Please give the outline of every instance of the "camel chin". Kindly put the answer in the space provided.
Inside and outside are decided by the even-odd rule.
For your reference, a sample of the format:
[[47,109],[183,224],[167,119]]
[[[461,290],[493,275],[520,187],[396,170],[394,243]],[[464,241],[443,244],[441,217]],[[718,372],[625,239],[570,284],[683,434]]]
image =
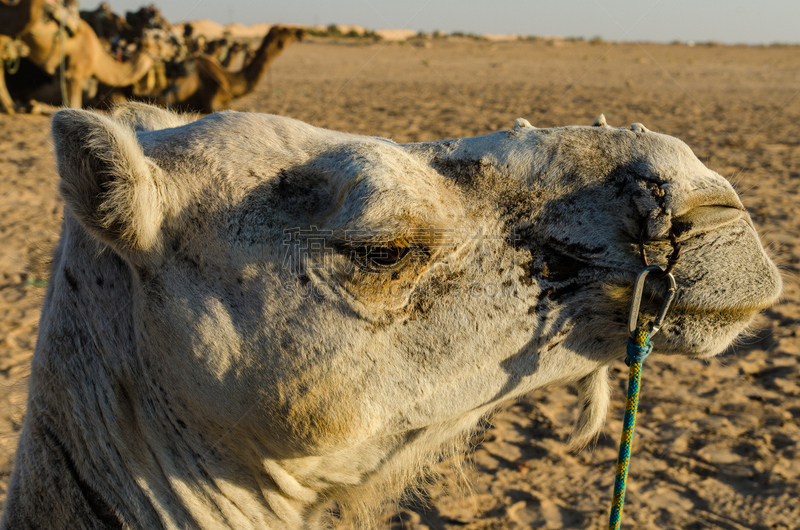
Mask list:
[[[335,503],[339,516],[355,527],[374,527],[376,515],[445,455],[460,452],[479,419],[503,402],[546,385],[576,383],[581,407],[572,442],[580,446],[601,429],[609,399],[608,366],[623,357],[631,293],[644,251],[651,263],[664,265],[678,243],[683,251],[674,271],[678,294],[661,332],[653,338],[657,353],[709,356],[720,352],[781,294],[781,278],[730,183],[703,165],[683,142],[641,127],[612,128],[601,118],[593,126],[537,129],[521,118],[512,128],[481,137],[402,145],[387,140],[321,129],[281,116],[226,112],[195,120],[141,104],[128,104],[107,115],[65,109],[53,117],[53,136],[65,207],[62,233],[43,309],[30,380],[30,399],[4,512],[3,528],[44,527],[56,516],[66,526],[237,528],[305,528],[321,526]],[[650,325],[666,291],[663,280],[647,280],[639,325]]]

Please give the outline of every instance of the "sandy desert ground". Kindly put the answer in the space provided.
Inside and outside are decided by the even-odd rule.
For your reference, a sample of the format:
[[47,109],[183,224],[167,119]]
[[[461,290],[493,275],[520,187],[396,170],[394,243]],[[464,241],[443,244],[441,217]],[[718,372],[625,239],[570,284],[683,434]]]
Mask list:
[[[763,315],[761,328],[716,359],[705,361],[654,355],[647,361],[625,516],[625,527],[648,529],[787,529],[800,527],[800,365],[798,273],[800,265],[800,47],[737,47],[530,41],[496,42],[437,40],[426,44],[305,42],[292,46],[278,59],[257,91],[235,103],[235,109],[282,114],[325,127],[409,142],[485,134],[510,127],[519,116],[539,127],[589,123],[602,112],[615,127],[636,122],[685,140],[703,162],[735,183],[768,248],[786,275],[785,299]],[[424,500],[402,502],[386,526],[395,529],[601,528],[607,523],[626,381],[626,366],[621,361],[614,367],[613,406],[597,446],[576,454],[567,453],[564,445],[577,410],[572,388],[550,387],[511,404],[492,419],[466,473],[471,485],[466,491],[457,487],[457,475],[443,462],[441,478],[429,485]],[[26,384],[51,252],[58,235],[62,204],[56,192],[57,179],[46,117],[0,115],[0,446],[0,503],[4,498],[25,406]]]

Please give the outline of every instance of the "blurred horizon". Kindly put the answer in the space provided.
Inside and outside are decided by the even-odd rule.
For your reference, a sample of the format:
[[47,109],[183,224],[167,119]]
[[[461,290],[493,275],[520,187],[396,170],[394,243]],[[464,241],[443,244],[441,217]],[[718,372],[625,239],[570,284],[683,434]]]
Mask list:
[[[221,24],[289,23],[306,26],[355,25],[373,29],[407,29],[429,33],[512,34],[528,36],[600,39],[611,41],[688,42],[716,42],[726,44],[800,44],[800,0],[766,0],[759,2],[735,0],[499,0],[491,4],[474,0],[407,0],[403,2],[388,0],[299,0],[272,5],[244,0],[229,0],[223,3],[201,0],[186,2],[175,0],[148,1],[132,0],[108,0],[113,10],[121,14],[154,3],[171,23],[207,18]],[[81,9],[95,9],[101,1],[81,3]]]

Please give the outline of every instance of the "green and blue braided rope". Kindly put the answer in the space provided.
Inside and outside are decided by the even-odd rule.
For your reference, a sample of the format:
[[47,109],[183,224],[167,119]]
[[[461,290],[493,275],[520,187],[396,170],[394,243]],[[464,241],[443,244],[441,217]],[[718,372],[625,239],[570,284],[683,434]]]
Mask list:
[[620,445],[609,526],[609,530],[616,530],[620,529],[633,437],[638,404],[642,369],[644,360],[652,350],[652,346],[649,340],[649,332],[642,328],[637,328],[635,336],[629,339],[627,349],[626,363],[630,366],[626,406]]

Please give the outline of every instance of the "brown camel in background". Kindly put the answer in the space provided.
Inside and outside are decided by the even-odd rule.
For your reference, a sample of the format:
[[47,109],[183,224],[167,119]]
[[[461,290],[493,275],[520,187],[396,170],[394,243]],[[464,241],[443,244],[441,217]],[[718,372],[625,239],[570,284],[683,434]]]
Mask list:
[[12,37],[16,37],[30,30],[33,25],[41,19],[44,9],[45,0],[0,0],[0,35]]
[[4,35],[0,35],[0,105],[7,114],[13,115],[16,111],[15,105],[9,93],[6,85],[5,76],[6,65],[12,65],[16,62],[17,66],[22,55],[19,48],[11,37]]
[[15,106],[6,86],[5,77],[5,61],[18,59],[19,55],[18,49],[12,49],[12,43],[14,38],[27,31],[42,17],[44,0],[0,0],[0,106],[9,114],[15,114]]
[[246,64],[248,50],[246,45],[238,41],[234,41],[230,46],[226,55],[220,62],[225,68],[231,71],[237,71],[244,67],[245,62]]
[[8,92],[5,82],[5,63],[6,59],[5,54],[5,48],[11,40],[10,38],[4,35],[0,35],[0,104],[7,114],[15,114],[15,106]]
[[106,2],[102,2],[95,10],[84,10],[80,11],[81,18],[87,22],[95,32],[98,37],[109,42],[115,37],[134,32],[133,29],[128,23],[125,18],[115,13],[112,9]]
[[153,98],[147,98],[160,105],[205,113],[211,113],[227,108],[232,100],[243,96],[255,89],[272,62],[290,43],[301,40],[305,34],[303,29],[274,26],[266,35],[252,60],[243,68],[236,72],[230,72],[215,59],[210,57],[196,58],[194,71],[175,80],[172,89]]
[[[239,71],[230,71],[214,58],[207,56],[179,63],[184,73],[171,78],[166,88],[145,87],[145,93],[132,89],[132,85],[144,77],[157,62],[149,51],[155,44],[146,41],[130,62],[117,62],[108,53],[89,23],[83,20],[76,20],[74,26],[66,29],[52,16],[45,16],[44,0],[20,0],[16,6],[8,6],[5,0],[0,1],[0,35],[19,36],[29,49],[28,60],[51,77],[63,66],[63,102],[75,108],[83,106],[83,92],[87,79],[96,78],[101,84],[101,92],[93,104],[102,106],[126,97],[151,101],[166,106],[209,113],[228,108],[231,101],[254,90],[272,62],[288,44],[303,39],[304,29],[275,26],[268,32],[254,56]],[[14,106],[4,79],[0,79],[0,105],[10,113],[14,113]],[[134,19],[143,13],[160,20],[159,12],[154,8],[148,8],[131,15]],[[57,97],[58,89],[54,84],[49,95]],[[5,38],[0,45],[7,44]]]
[[66,101],[70,107],[78,108],[82,107],[82,93],[84,82],[93,76],[104,84],[117,87],[130,85],[145,75],[155,61],[147,50],[140,50],[129,63],[116,62],[106,51],[91,27],[84,20],[79,20],[75,31],[71,33],[63,32],[56,21],[42,18],[40,12],[38,17],[34,17],[32,12],[33,22],[21,36],[22,41],[30,48],[29,60],[52,76],[63,62],[65,67]]
[[125,20],[130,30],[127,32],[122,32],[121,36],[130,42],[141,37],[147,29],[162,29],[168,31],[172,31],[172,25],[167,19],[162,16],[160,9],[151,4],[150,5],[141,7],[137,12],[126,12]]

